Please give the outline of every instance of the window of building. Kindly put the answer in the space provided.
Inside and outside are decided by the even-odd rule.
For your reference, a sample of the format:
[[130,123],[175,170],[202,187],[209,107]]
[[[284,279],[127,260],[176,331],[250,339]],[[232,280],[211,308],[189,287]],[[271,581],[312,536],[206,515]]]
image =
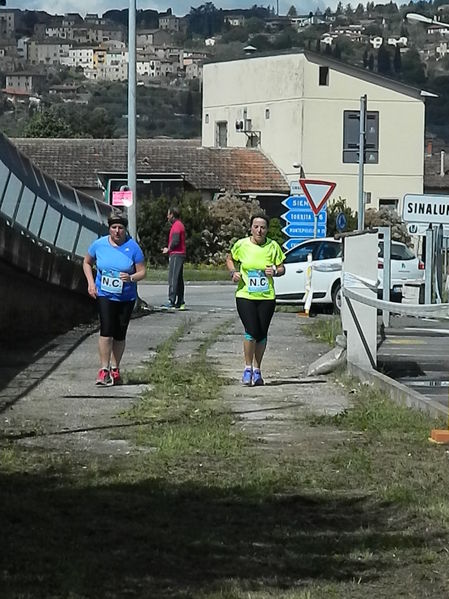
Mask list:
[[216,144],[215,142],[216,147],[227,147],[227,125],[228,125],[227,121],[217,121],[216,124]]
[[265,119],[270,119],[270,110],[271,109],[267,108],[265,110]]
[[[360,111],[344,111],[343,132],[343,163],[358,163],[359,159],[360,114]],[[366,117],[365,150],[365,157],[364,162],[370,164],[378,164],[379,138],[379,111],[368,111]]]
[[209,115],[207,112],[205,115],[205,124],[208,124],[209,122]]
[[328,86],[329,84],[329,67],[325,66],[320,66],[319,69],[319,85],[322,86]]
[[383,207],[387,208],[393,211],[397,211],[398,205],[398,199],[396,198],[380,198],[379,201],[379,209]]

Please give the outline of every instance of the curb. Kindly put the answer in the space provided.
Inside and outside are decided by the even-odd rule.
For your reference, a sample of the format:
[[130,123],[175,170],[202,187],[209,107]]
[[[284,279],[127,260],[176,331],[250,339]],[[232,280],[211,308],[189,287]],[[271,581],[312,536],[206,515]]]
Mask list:
[[409,388],[403,384],[396,381],[385,375],[374,370],[369,370],[354,364],[347,363],[347,372],[364,382],[368,382],[380,389],[388,393],[391,399],[400,405],[403,405],[423,411],[433,417],[442,417],[447,418],[448,410],[438,403],[428,397]]

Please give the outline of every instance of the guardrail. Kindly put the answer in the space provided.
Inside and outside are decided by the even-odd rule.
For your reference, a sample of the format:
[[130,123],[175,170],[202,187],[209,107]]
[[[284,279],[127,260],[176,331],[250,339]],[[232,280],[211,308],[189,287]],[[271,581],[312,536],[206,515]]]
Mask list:
[[48,176],[38,168],[0,132],[0,216],[8,226],[12,227],[41,245],[51,252],[63,253],[69,258],[79,261],[86,253],[88,246],[98,237],[107,233],[107,219],[110,209],[108,205],[74,189]]

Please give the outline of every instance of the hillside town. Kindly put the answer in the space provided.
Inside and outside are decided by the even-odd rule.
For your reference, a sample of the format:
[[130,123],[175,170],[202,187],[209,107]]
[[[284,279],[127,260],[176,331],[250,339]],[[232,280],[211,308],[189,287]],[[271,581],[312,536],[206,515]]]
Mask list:
[[[184,85],[193,80],[201,81],[203,64],[212,60],[234,58],[269,50],[281,51],[295,46],[312,49],[384,74],[394,74],[400,70],[401,57],[418,50],[419,60],[430,70],[447,55],[449,27],[431,24],[413,31],[413,37],[404,22],[405,9],[392,2],[386,5],[360,4],[353,10],[349,3],[344,9],[340,2],[336,8],[300,16],[293,5],[286,15],[275,14],[275,9],[256,7],[246,10],[217,10],[211,2],[193,9],[186,16],[177,16],[172,12],[142,11],[137,23],[137,79],[139,84]],[[0,12],[0,70],[4,83],[2,92],[9,102],[38,101],[43,90],[66,97],[77,94],[83,81],[127,81],[128,49],[126,11],[110,11],[103,15],[70,13],[62,15],[51,15],[44,12],[4,8]],[[61,83],[49,84],[48,75],[59,69],[76,77],[63,77]],[[449,5],[439,5],[437,15],[442,21],[449,12]],[[233,55],[237,41],[239,45],[239,54]]]

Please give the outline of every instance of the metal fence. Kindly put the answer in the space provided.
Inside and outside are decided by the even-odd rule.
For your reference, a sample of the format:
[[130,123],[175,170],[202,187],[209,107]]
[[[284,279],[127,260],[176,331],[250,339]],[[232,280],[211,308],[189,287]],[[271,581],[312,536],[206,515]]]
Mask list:
[[107,233],[107,219],[110,209],[108,205],[49,177],[38,168],[7,139],[4,135],[0,133],[0,217],[4,219],[8,225],[46,246],[48,250],[61,252],[74,259],[84,256],[90,244],[100,236]]

